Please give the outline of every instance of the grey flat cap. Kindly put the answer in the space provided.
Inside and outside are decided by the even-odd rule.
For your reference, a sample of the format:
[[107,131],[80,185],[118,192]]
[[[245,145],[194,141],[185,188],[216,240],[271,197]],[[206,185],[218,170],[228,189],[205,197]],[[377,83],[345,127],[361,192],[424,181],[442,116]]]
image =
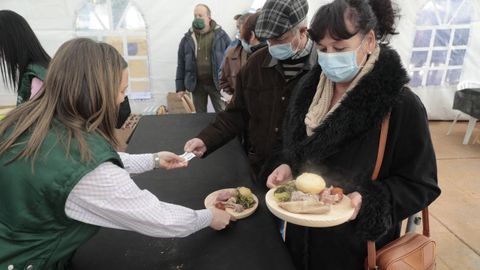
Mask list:
[[267,39],[279,37],[295,26],[306,18],[308,11],[308,5],[307,0],[267,0],[262,9],[255,29],[255,33],[258,37]]

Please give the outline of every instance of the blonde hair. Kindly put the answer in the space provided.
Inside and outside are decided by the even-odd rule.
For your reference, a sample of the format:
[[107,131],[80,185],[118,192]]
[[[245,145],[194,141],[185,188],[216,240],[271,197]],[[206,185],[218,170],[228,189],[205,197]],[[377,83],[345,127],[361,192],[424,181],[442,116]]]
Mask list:
[[118,146],[114,134],[114,132],[118,111],[116,101],[121,82],[123,69],[127,68],[127,63],[113,47],[104,43],[100,43],[84,38],[79,38],[68,41],[61,46],[52,60],[39,97],[22,104],[7,115],[0,123],[0,139],[11,129],[7,138],[3,139],[0,145],[0,155],[19,143],[19,137],[27,131],[31,134],[30,138],[25,142],[25,146],[10,162],[20,158],[32,158],[32,164],[55,118],[66,127],[67,133],[61,140],[65,145],[66,153],[69,153],[72,139],[77,140],[82,161],[87,162],[91,160],[91,152],[85,139],[86,133],[98,133],[114,147]]

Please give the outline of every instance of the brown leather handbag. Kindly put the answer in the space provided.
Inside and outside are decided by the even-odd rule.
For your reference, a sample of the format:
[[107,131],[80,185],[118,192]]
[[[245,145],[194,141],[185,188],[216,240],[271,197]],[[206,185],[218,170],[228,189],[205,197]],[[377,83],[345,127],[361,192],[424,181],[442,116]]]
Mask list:
[[[368,241],[367,245],[368,249],[368,255],[365,262],[365,268],[368,270],[428,270],[435,269],[436,264],[435,261],[436,257],[435,253],[436,245],[435,241],[429,238],[429,222],[428,207],[422,211],[423,234],[414,233],[410,232],[391,242],[379,250],[376,250],[374,241]],[[387,138],[390,115],[389,113],[382,124],[379,146],[376,163],[372,177],[373,182],[377,179],[383,159]]]

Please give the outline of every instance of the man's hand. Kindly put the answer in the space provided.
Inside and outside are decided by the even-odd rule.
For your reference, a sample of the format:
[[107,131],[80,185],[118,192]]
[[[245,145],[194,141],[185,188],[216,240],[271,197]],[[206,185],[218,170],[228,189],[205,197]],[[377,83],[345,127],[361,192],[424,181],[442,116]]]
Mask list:
[[267,180],[267,184],[266,184],[268,188],[273,188],[281,184],[291,180],[293,179],[292,172],[290,166],[286,164],[281,164],[283,165],[278,166],[269,176]]
[[235,221],[235,218],[231,217],[226,211],[218,209],[214,207],[210,208],[209,208],[212,212],[212,220],[210,226],[212,229],[217,230],[221,230],[225,228],[230,222],[231,221]]
[[175,154],[170,152],[162,151],[163,152],[158,152],[157,154],[159,158],[159,167],[167,170],[185,167],[187,167],[188,163],[185,159]]
[[192,152],[194,154],[198,157],[202,157],[207,150],[207,148],[203,141],[201,139],[197,138],[190,139],[192,140],[187,141],[184,147],[184,151],[188,152]]
[[353,208],[355,208],[354,212],[351,217],[350,220],[354,220],[357,216],[360,210],[362,203],[362,195],[358,192],[354,192],[347,195],[351,200],[351,204]]
[[186,91],[184,90],[180,91],[177,92],[177,97],[180,99],[184,98],[183,97],[186,93]]

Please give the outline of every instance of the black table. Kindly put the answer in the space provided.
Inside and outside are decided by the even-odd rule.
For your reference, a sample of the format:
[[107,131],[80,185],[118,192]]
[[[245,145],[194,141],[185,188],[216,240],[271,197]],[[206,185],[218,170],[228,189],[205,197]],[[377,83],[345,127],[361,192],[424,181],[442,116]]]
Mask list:
[[453,108],[471,116],[477,119],[480,119],[480,88],[469,88],[467,89],[463,89],[455,92]]
[[[246,186],[250,187],[260,200],[260,205],[253,215],[245,219],[235,222],[224,230],[217,231],[207,228],[185,238],[172,238],[164,239],[148,237],[134,232],[110,229],[103,229],[78,250],[73,260],[73,269],[91,270],[96,269],[133,269],[137,270],[150,269],[165,269],[184,270],[189,269],[214,270],[240,269],[244,270],[295,269],[283,244],[275,221],[266,207],[261,189],[254,186],[252,182],[246,156],[237,140],[234,140],[204,159],[192,159],[188,168],[170,171],[160,170],[151,171],[134,177],[135,181],[140,188],[149,190],[163,201],[178,204],[195,209],[202,209],[204,197],[213,191],[227,187]],[[183,146],[186,140],[193,137],[215,117],[210,114],[191,114],[184,115],[148,116],[142,117],[127,149],[128,153],[143,153],[167,150],[177,153],[183,153]]]

